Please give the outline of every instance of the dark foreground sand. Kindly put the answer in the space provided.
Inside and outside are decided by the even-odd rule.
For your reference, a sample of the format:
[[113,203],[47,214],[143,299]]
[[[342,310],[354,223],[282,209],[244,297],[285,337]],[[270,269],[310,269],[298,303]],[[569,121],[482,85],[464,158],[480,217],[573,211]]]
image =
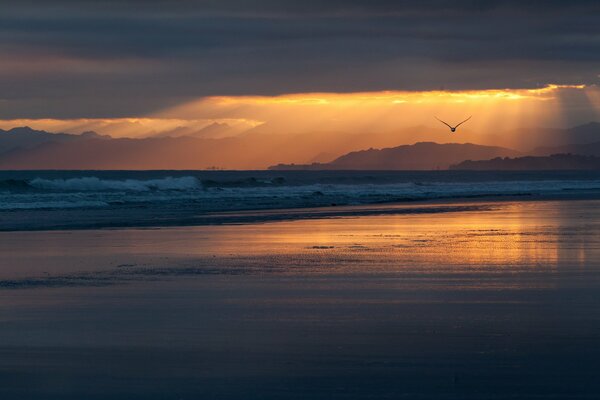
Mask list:
[[578,201],[516,202],[491,203],[468,211],[310,220],[246,225],[127,230],[97,230],[0,233],[0,399],[432,399],[560,399],[600,399],[600,201]]

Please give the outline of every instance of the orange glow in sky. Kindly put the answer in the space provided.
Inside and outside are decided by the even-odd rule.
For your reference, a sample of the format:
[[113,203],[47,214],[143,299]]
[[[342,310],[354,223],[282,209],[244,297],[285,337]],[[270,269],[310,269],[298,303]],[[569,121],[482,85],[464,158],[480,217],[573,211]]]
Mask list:
[[587,87],[583,85],[548,85],[537,89],[496,89],[473,91],[430,91],[414,92],[392,91],[349,93],[305,93],[274,96],[213,96],[190,101],[175,107],[141,116],[125,118],[58,120],[52,119],[26,120],[1,120],[0,127],[4,129],[24,125],[55,132],[79,133],[91,130],[116,137],[144,137],[158,135],[181,135],[195,132],[213,123],[227,124],[229,132],[224,136],[233,136],[253,128],[271,134],[297,134],[310,132],[387,133],[398,136],[398,144],[427,140],[439,140],[438,136],[447,134],[445,127],[435,120],[436,116],[452,124],[474,115],[451,140],[459,142],[469,141],[483,144],[518,145],[519,137],[511,137],[513,131],[525,127],[565,127],[570,121],[564,97],[569,97],[569,106],[579,113],[578,102],[585,106],[589,115],[597,115],[600,108],[600,92],[597,87]]

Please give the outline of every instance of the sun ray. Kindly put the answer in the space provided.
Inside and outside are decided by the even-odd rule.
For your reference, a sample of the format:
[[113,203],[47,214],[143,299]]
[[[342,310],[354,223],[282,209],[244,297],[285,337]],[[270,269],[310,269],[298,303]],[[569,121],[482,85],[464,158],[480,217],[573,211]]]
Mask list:
[[[226,124],[231,127],[233,135],[258,127],[264,132],[274,134],[326,133],[331,132],[352,134],[361,133],[387,134],[396,141],[389,141],[395,144],[409,144],[417,141],[468,142],[509,146],[525,146],[531,141],[518,133],[524,129],[539,126],[562,126],[582,115],[597,115],[600,104],[598,88],[581,85],[561,85],[551,84],[540,88],[451,91],[393,91],[342,93],[301,93],[272,96],[223,96],[205,97],[151,114],[126,118],[60,120],[56,119],[21,120],[0,120],[0,129],[25,125],[50,131],[76,133],[92,131],[117,137],[144,137],[156,135],[183,134],[199,131],[213,123]],[[456,135],[450,136],[437,125],[433,115],[456,124],[470,115],[474,116]],[[567,97],[580,99],[581,107],[591,108],[586,113],[568,107]]]

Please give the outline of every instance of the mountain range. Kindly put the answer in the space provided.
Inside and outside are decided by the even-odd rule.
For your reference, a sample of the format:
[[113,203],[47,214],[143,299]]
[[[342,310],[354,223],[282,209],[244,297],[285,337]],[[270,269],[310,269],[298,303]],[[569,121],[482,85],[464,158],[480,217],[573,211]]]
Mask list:
[[506,158],[499,157],[488,160],[470,161],[472,160],[463,161],[456,165],[450,166],[450,169],[457,170],[514,170],[512,171],[521,170],[600,170],[600,157],[575,154],[554,154],[549,156],[529,156],[513,158],[504,157]]
[[[397,145],[397,138],[393,135],[381,133],[347,134],[341,132],[317,132],[293,135],[269,133],[256,129],[236,136],[219,138],[198,137],[179,134],[141,138],[113,138],[89,132],[81,135],[48,132],[22,127],[0,132],[0,169],[188,169],[264,169],[272,165],[283,163],[327,162],[349,152],[374,146],[387,147]],[[217,130],[227,127],[215,126],[211,129]]]
[[517,151],[502,147],[486,146],[471,144],[459,144],[455,143],[441,144],[430,142],[420,142],[413,145],[404,145],[391,148],[377,149],[371,149],[349,153],[336,159],[332,162],[323,164],[315,163],[308,165],[279,165],[269,168],[276,170],[303,169],[322,170],[418,170],[447,169],[452,165],[468,159],[474,159],[478,160],[499,157],[508,157],[521,155]]
[[550,147],[539,147],[530,152],[531,155],[539,156],[543,156],[555,154],[572,154],[600,156],[600,141],[595,142],[582,144],[573,144],[560,146]]
[[[541,146],[548,147],[557,147],[575,144],[585,144],[600,141],[600,122],[590,122],[584,124],[568,128],[549,128],[539,127],[521,128],[509,131],[501,135],[495,135],[494,139],[494,143],[498,145],[512,147],[516,142],[520,151],[529,153],[531,150]],[[511,138],[509,141],[503,138]]]
[[0,156],[8,152],[17,150],[19,151],[28,150],[40,145],[47,143],[64,143],[72,141],[78,141],[90,139],[110,139],[110,136],[103,136],[93,132],[85,132],[81,134],[53,133],[35,130],[28,127],[19,127],[8,130],[4,130],[0,129]]
[[[342,169],[422,169],[446,169],[465,160],[487,160],[499,157],[542,156],[563,153],[600,156],[600,123],[591,123],[566,130],[551,130],[552,143],[559,144],[518,151],[510,148],[469,143],[456,143],[440,144],[420,141],[413,145],[397,145],[399,140],[394,134],[386,133],[349,134],[342,132],[316,132],[301,134],[277,134],[258,128],[233,136],[228,136],[231,128],[226,124],[215,123],[198,132],[176,130],[167,135],[142,138],[116,138],[91,132],[80,134],[54,133],[23,127],[0,131],[0,169],[206,169],[210,168],[229,169]],[[422,126],[401,133],[417,137],[424,136]]]

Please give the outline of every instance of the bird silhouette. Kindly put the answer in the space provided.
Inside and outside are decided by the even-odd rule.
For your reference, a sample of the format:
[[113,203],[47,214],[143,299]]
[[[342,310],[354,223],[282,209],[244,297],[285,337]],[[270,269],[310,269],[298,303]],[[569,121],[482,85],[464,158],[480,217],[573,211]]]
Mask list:
[[435,118],[450,128],[451,132],[455,132],[458,127],[472,118],[472,116],[469,117],[455,126],[452,126],[449,124],[436,117]]

